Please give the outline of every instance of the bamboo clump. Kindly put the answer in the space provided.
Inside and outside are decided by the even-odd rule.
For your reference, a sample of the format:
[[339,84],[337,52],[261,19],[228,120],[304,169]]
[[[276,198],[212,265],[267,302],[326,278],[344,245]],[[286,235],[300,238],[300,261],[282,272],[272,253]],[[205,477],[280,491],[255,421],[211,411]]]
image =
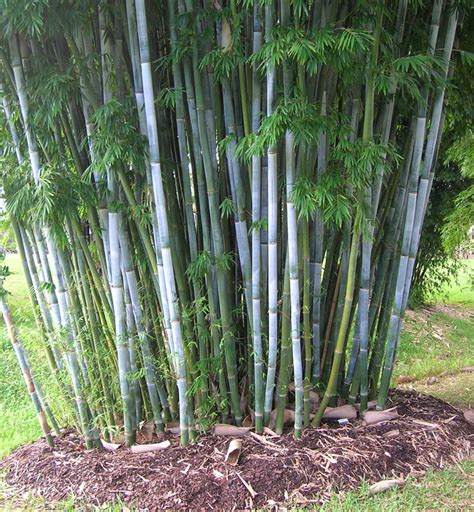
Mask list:
[[362,414],[372,400],[384,409],[393,371],[441,135],[446,86],[461,8],[440,0],[430,3],[367,1],[223,1],[160,0],[152,5],[144,0],[74,1],[73,8],[58,0],[39,2],[25,10],[26,1],[6,0],[0,8],[1,23],[2,179],[8,216],[22,261],[52,374],[61,376],[63,398],[71,405],[71,422],[83,433],[88,449],[110,441],[114,431],[123,431],[126,445],[134,446],[140,423],[152,419],[158,432],[174,421],[183,445],[215,423],[239,426],[250,416],[258,434],[270,425],[278,435],[289,422],[296,436],[328,416],[325,408],[358,402]]

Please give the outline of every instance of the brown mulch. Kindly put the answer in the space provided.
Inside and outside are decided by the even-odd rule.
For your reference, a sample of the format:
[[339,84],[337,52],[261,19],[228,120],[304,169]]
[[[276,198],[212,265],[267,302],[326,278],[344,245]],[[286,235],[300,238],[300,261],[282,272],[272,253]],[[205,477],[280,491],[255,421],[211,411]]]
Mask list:
[[198,510],[230,510],[269,506],[288,502],[301,505],[326,501],[334,491],[348,490],[359,486],[362,480],[373,482],[386,478],[403,478],[409,474],[422,475],[426,470],[456,463],[469,456],[474,437],[474,427],[466,422],[461,412],[441,400],[413,392],[400,390],[392,393],[388,405],[397,407],[401,418],[382,424],[364,427],[358,419],[345,426],[328,425],[304,431],[302,439],[296,441],[290,433],[277,437],[259,437],[249,435],[243,439],[242,452],[237,466],[226,465],[224,458],[230,439],[209,435],[200,438],[198,442],[185,448],[180,448],[178,438],[170,436],[171,447],[163,451],[135,454],[124,448],[111,452],[85,451],[82,442],[76,433],[70,431],[57,440],[57,450],[51,451],[43,440],[22,447],[0,462],[0,469],[5,475],[5,482],[21,493],[28,491],[41,496],[48,502],[60,501],[73,494],[78,502],[99,505],[119,498],[128,505],[149,510],[175,509]]

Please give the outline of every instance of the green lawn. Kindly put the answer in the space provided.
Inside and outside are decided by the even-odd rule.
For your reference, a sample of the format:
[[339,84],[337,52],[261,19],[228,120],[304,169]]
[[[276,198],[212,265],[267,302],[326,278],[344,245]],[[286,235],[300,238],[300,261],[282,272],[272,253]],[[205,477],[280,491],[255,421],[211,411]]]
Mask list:
[[[445,299],[456,305],[455,309],[440,306],[408,313],[402,338],[394,377],[407,376],[413,380],[413,387],[440,397],[458,406],[469,406],[472,401],[474,374],[458,373],[461,368],[474,365],[474,292],[471,280],[474,273],[474,261],[469,261],[460,274],[458,282],[453,281]],[[387,511],[438,510],[466,510],[474,500],[472,485],[474,465],[471,461],[460,466],[429,474],[419,482],[411,479],[403,489],[390,491],[377,496],[369,496],[367,487],[337,496],[320,510],[326,511],[377,511],[383,509]],[[40,436],[40,430],[2,322],[0,333],[0,458],[22,444],[33,441]],[[40,361],[33,370],[45,389],[55,390],[41,346],[41,340],[36,328],[18,255],[7,255],[6,262],[13,274],[7,278],[6,287],[11,293],[10,300],[14,317],[21,334],[22,340],[33,361]],[[0,489],[0,510],[18,510],[18,504],[8,491]],[[39,509],[48,508],[41,501],[35,500],[27,504],[22,500],[22,508]],[[77,510],[71,500],[58,506],[54,510]],[[438,376],[439,384],[427,387],[423,380],[430,376]],[[109,511],[122,510],[121,505],[110,505]]]
[[428,473],[423,479],[417,481],[413,478],[408,479],[405,486],[401,489],[393,489],[373,496],[369,493],[367,485],[363,485],[360,489],[334,496],[332,500],[317,510],[325,512],[398,512],[435,511],[470,511],[474,502],[474,461],[467,461],[457,466],[440,471]]
[[452,278],[450,282],[441,288],[439,295],[435,298],[439,301],[449,304],[461,304],[474,306],[474,259],[462,260],[462,266],[457,276]]
[[422,309],[408,312],[406,318],[398,355],[398,360],[395,370],[395,377],[402,375],[409,376],[416,380],[438,375],[444,372],[452,372],[459,371],[462,367],[472,366],[474,361],[474,345],[473,341],[474,325],[474,318],[469,318],[467,314],[465,318],[456,318],[434,308],[434,310]]
[[[39,437],[41,433],[33,406],[27,394],[24,382],[2,320],[0,330],[0,416],[2,420],[0,424],[0,458],[22,444],[29,442]],[[19,257],[15,254],[9,254],[5,260],[5,264],[9,266],[11,274],[6,280],[5,288],[10,292],[9,300],[15,320],[21,328],[21,338],[27,350],[37,352],[39,343],[38,335],[35,325],[32,311]],[[45,369],[39,369],[40,373],[44,374]]]

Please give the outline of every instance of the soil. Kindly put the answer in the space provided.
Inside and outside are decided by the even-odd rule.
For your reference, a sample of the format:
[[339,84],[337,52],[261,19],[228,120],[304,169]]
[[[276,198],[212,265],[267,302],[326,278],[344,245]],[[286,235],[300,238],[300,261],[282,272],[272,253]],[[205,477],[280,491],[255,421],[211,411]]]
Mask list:
[[272,508],[281,504],[304,505],[321,503],[328,500],[331,493],[356,488],[363,480],[374,482],[387,478],[403,478],[410,474],[420,476],[431,468],[440,468],[468,458],[474,441],[474,427],[465,421],[462,413],[443,401],[411,391],[398,391],[391,393],[388,406],[397,408],[400,418],[381,424],[364,427],[359,419],[345,425],[327,424],[317,429],[307,429],[300,440],[296,440],[290,432],[280,437],[248,435],[243,439],[241,456],[236,467],[225,463],[224,459],[231,437],[202,436],[196,443],[185,448],[179,447],[179,438],[166,434],[172,446],[164,451],[134,454],[124,447],[114,451],[86,451],[80,437],[73,431],[68,431],[56,441],[56,450],[50,450],[42,439],[17,450],[0,463],[6,483],[20,493],[30,492],[45,499],[48,504],[74,495],[78,503],[98,505],[120,499],[130,507],[136,507],[140,510],[233,510],[260,507]]

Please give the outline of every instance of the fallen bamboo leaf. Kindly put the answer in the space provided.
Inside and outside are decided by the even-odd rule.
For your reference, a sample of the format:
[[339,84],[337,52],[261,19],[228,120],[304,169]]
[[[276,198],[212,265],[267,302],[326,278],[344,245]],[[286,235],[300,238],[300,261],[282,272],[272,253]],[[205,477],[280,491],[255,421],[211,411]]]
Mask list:
[[345,419],[343,418],[351,419],[355,419],[357,416],[357,412],[356,408],[352,405],[343,405],[343,406],[332,408],[327,407],[323,415],[323,418],[328,419]]
[[398,412],[391,410],[386,410],[384,411],[366,411],[362,416],[364,425],[373,425],[393,420],[399,417]]
[[160,443],[151,444],[137,445],[132,445],[130,448],[131,452],[136,454],[141,453],[156,451],[157,451],[169,448],[171,445],[170,441],[167,440]]
[[118,449],[118,448],[123,444],[119,443],[108,442],[102,439],[101,438],[101,442],[103,447],[106,451],[114,451]]
[[214,435],[222,436],[226,436],[243,437],[247,435],[251,429],[248,427],[238,427],[233,425],[223,424],[216,424],[214,428]]
[[378,482],[374,484],[369,487],[369,492],[373,495],[390,489],[390,488],[403,486],[405,484],[405,480],[401,479],[393,479],[391,480],[385,480]]
[[233,439],[230,443],[225,458],[225,462],[232,465],[236,465],[238,462],[240,456],[242,445],[242,440],[240,439]]

